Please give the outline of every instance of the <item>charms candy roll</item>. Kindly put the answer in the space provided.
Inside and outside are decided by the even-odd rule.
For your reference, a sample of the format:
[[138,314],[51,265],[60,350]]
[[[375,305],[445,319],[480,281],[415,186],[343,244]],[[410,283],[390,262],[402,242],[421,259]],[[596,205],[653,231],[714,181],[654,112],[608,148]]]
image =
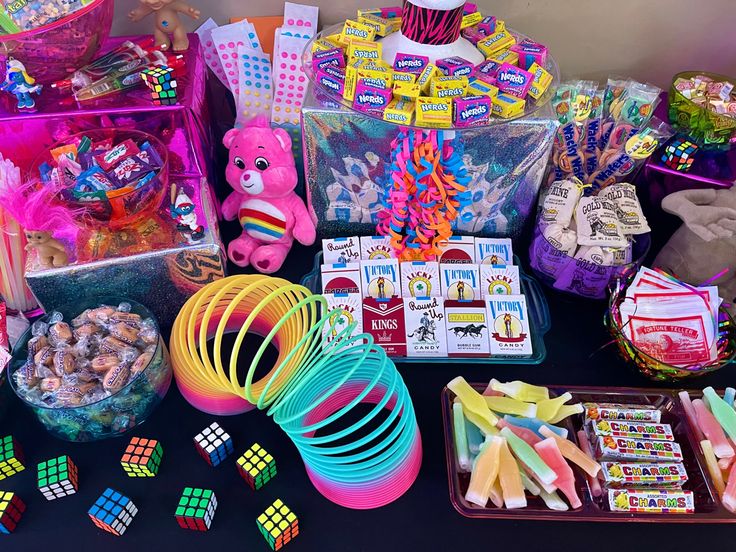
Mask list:
[[[327,311],[326,298],[285,280],[259,275],[231,276],[207,285],[189,299],[177,317],[172,330],[171,353],[176,381],[184,397],[199,410],[220,415],[233,415],[257,407],[265,410],[292,440],[299,451],[311,481],[325,497],[345,507],[363,509],[379,507],[397,499],[413,484],[421,465],[422,445],[411,398],[394,364],[368,334],[352,335],[356,323],[338,327],[338,317]],[[279,352],[276,362],[260,380],[254,382],[254,375],[269,344],[273,344]],[[257,350],[244,353],[242,340],[251,332],[263,336],[263,342]],[[238,334],[226,364],[223,358],[222,339],[225,332]],[[252,358],[244,377],[238,377],[237,364],[241,352]],[[319,436],[315,434],[334,423],[347,427]],[[358,405],[370,405],[366,413],[362,409],[357,419],[354,411]],[[214,342],[211,357],[207,345],[210,340]],[[332,335],[328,342],[322,335]]]

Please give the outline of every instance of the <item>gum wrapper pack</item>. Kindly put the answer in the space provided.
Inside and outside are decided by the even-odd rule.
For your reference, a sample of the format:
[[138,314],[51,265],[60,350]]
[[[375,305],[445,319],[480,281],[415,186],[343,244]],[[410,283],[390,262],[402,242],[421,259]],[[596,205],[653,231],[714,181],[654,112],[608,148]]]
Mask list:
[[641,351],[664,363],[681,367],[711,363],[717,356],[718,328],[718,311],[721,303],[717,286],[695,287],[683,284],[667,274],[643,267],[637,274],[631,286],[627,289],[626,299],[620,306],[622,328],[627,338]]
[[271,118],[274,123],[288,123],[296,125],[300,124],[300,115],[308,83],[307,78],[302,68],[301,55],[307,43],[317,33],[318,8],[286,2],[284,6],[284,25],[276,30],[274,45],[274,98],[271,110]]

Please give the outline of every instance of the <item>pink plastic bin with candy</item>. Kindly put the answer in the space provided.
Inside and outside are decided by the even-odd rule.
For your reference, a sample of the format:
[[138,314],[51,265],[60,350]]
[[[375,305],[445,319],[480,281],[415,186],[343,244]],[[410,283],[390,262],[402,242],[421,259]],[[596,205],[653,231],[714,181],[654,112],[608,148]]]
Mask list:
[[61,79],[86,64],[92,58],[109,35],[114,11],[114,0],[95,0],[87,6],[63,18],[46,25],[28,31],[0,36],[0,54],[4,66],[4,58],[12,57],[22,61],[28,73],[41,83],[46,84]]

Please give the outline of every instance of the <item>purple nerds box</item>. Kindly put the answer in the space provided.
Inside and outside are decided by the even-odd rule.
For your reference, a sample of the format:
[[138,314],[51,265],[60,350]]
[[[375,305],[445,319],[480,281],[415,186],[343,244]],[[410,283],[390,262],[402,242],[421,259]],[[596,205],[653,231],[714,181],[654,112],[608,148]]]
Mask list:
[[425,56],[404,53],[398,52],[396,56],[393,67],[394,71],[417,74],[420,74],[429,62],[429,58]]
[[338,48],[329,50],[314,52],[312,60],[314,72],[329,66],[336,67],[345,67],[345,61],[343,51]]
[[455,98],[454,105],[454,122],[457,127],[464,127],[480,126],[488,124],[492,110],[492,101],[490,97],[477,95],[479,96],[470,96]]
[[541,67],[545,67],[547,59],[548,50],[546,46],[527,39],[526,39],[521,42],[512,46],[510,50],[518,54],[519,58],[518,66],[526,70],[528,70],[535,62]]
[[365,82],[365,79],[361,79],[356,86],[355,97],[353,107],[359,111],[368,112],[383,112],[393,97],[393,93],[391,88],[381,88]]
[[505,62],[498,70],[496,77],[496,85],[500,91],[520,98],[525,98],[534,79],[534,75],[530,72]]
[[474,70],[474,65],[466,59],[458,56],[447,58],[437,60],[436,65],[445,76],[471,76]]

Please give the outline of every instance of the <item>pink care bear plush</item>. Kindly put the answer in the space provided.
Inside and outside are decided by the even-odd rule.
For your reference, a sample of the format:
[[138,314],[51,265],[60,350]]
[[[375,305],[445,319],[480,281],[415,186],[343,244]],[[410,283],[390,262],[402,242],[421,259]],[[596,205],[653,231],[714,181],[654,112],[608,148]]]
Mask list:
[[228,256],[237,265],[243,267],[251,265],[262,273],[275,273],[282,265],[295,239],[305,245],[313,244],[316,237],[316,229],[304,203],[294,191],[298,179],[289,134],[283,129],[271,129],[265,119],[255,119],[241,129],[231,129],[224,136],[223,143],[229,150],[229,160],[225,177],[234,190],[222,204],[223,217],[227,220],[238,218],[243,230],[242,234],[228,245]]

